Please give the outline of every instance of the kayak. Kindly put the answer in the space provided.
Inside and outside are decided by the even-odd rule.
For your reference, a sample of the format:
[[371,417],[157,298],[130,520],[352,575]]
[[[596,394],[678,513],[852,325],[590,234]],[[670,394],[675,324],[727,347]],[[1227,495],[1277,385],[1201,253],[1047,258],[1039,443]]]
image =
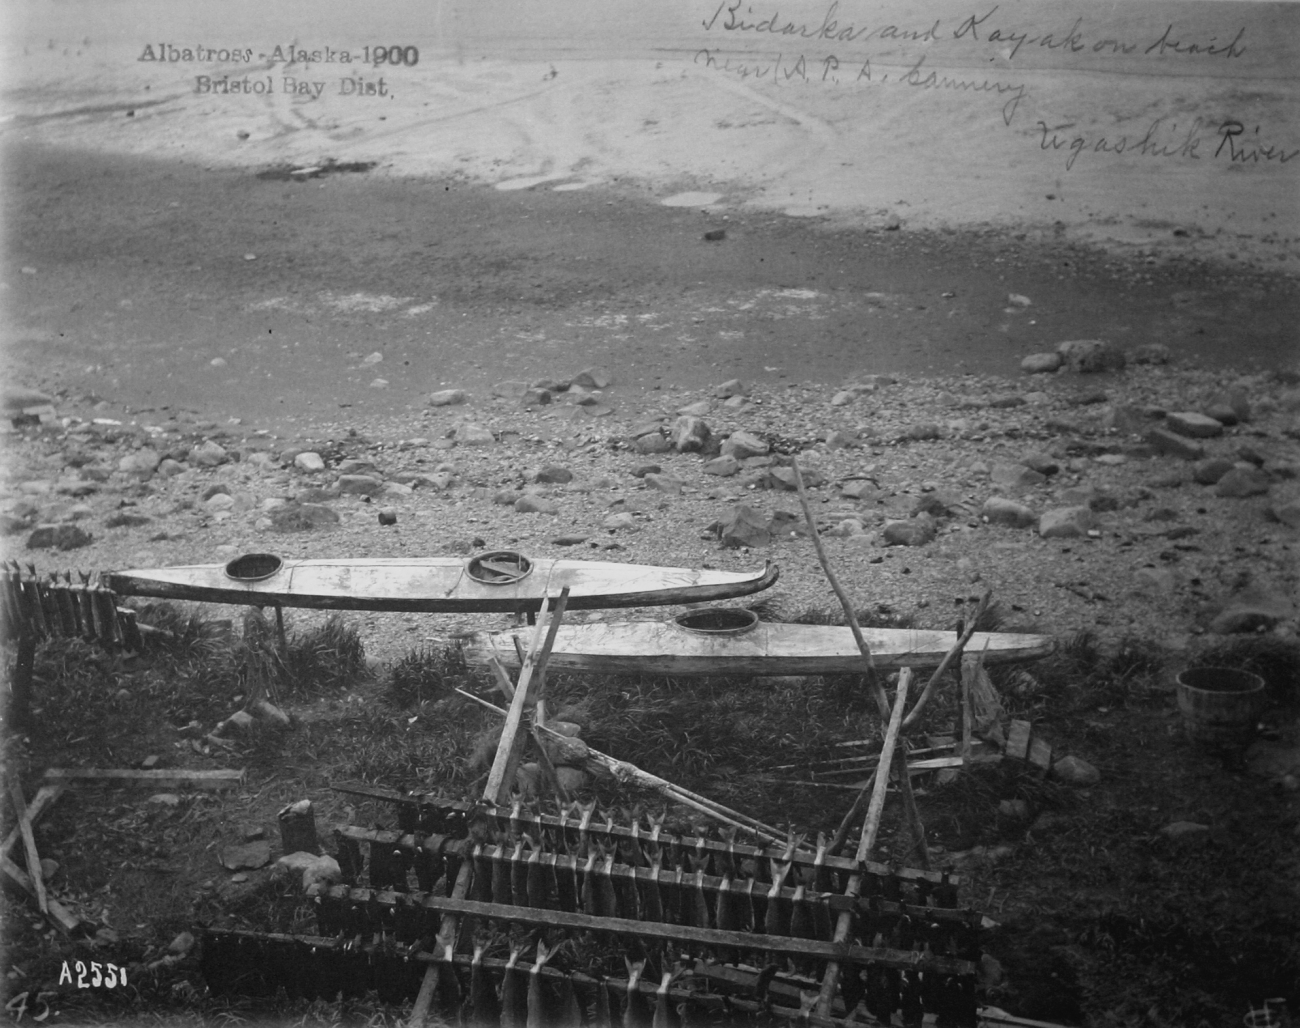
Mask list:
[[101,580],[117,594],[242,605],[406,612],[537,612],[545,595],[556,597],[564,586],[571,588],[567,609],[592,609],[692,603],[749,595],[772,586],[780,570],[772,563],[753,573],[575,560],[533,559],[512,551],[497,551],[468,558],[285,559],[269,554],[246,554],[227,563],[107,572]]
[[[670,620],[560,625],[548,663],[549,669],[623,675],[707,676],[736,675],[767,676],[860,674],[864,668],[863,659],[849,627],[760,622],[753,612],[739,608],[707,608],[688,612]],[[936,667],[956,642],[956,632],[871,628],[862,630],[877,668]],[[963,652],[983,655],[986,664],[1035,659],[1050,654],[1055,644],[1049,635],[976,632]],[[531,638],[531,629],[499,632],[474,632],[461,638],[460,648],[467,664],[484,665],[494,656],[507,668],[518,666]]]

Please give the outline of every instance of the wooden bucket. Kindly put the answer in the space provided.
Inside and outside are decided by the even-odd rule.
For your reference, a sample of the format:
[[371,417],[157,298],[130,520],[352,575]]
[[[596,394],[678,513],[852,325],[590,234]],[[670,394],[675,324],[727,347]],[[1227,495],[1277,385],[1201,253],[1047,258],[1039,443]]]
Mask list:
[[1184,670],[1176,679],[1178,705],[1183,717],[1186,736],[1191,742],[1215,746],[1244,746],[1252,739],[1265,699],[1265,682],[1260,676],[1243,670],[1219,667],[1203,667]]

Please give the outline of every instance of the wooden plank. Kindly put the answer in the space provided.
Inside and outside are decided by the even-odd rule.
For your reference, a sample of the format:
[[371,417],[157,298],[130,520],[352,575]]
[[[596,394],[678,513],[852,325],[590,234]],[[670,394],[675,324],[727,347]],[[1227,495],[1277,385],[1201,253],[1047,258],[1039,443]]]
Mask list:
[[[432,894],[423,894],[419,903],[426,909],[534,926],[610,932],[615,934],[693,943],[714,947],[729,947],[901,969],[930,970],[943,974],[974,975],[977,966],[970,961],[918,951],[858,946],[847,943],[706,928],[687,925],[599,916],[555,910],[440,897]],[[327,889],[329,897],[353,903],[395,905],[408,894],[339,885]]]
[[1011,759],[1020,760],[1027,760],[1031,731],[1031,726],[1029,722],[1021,720],[1013,720],[1010,725],[1005,752],[1006,756]]
[[[874,786],[856,856],[859,865],[868,860],[874,847],[884,803],[887,786],[912,676],[911,668],[904,668],[899,674],[899,682],[891,715],[884,739]],[[819,1016],[828,1017],[832,1011],[839,978],[839,963],[831,960],[825,968],[816,1003],[816,1010]],[[836,944],[843,944],[851,930],[852,915],[843,911],[837,918],[833,939]],[[861,887],[861,874],[853,874],[847,883],[846,896],[856,897]]]
[[10,782],[10,796],[24,848],[28,874],[32,885],[32,892],[42,913],[48,915],[49,907],[38,854],[21,784],[15,777]]
[[[80,928],[80,920],[56,900],[47,897],[47,916],[58,928],[68,934],[72,934]],[[35,887],[32,880],[25,872],[6,857],[0,857],[0,870],[17,885],[34,898],[36,897]]]
[[[43,814],[62,794],[67,787],[62,784],[41,786],[27,809],[30,823],[34,826]],[[16,826],[11,831],[0,846],[0,854],[8,858],[12,849],[20,840],[21,836],[20,829]]]
[[1030,744],[1028,758],[1029,762],[1045,772],[1050,769],[1052,760],[1052,749],[1049,743],[1036,736],[1032,736]]
[[44,775],[45,782],[92,784],[126,787],[155,788],[191,788],[207,790],[223,790],[243,786],[245,779],[245,771],[232,769],[210,770],[187,770],[177,769],[155,770],[57,768],[50,768]]

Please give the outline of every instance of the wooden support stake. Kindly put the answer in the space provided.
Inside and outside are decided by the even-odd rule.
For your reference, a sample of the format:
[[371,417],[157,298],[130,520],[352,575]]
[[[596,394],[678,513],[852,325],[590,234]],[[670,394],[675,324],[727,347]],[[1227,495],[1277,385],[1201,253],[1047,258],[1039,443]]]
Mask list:
[[964,655],[961,666],[961,699],[962,721],[962,739],[960,751],[964,767],[969,758],[972,746],[973,716],[971,705],[971,682],[974,671],[974,663]]
[[799,499],[818,559],[830,585],[844,610],[849,627],[866,664],[868,687],[871,691],[882,719],[889,716],[889,705],[882,686],[876,679],[873,656],[859,625],[852,604],[835,574],[826,555],[809,503],[797,459],[793,459],[792,464]]
[[[66,788],[62,783],[53,785],[42,785],[27,808],[29,822],[34,826],[46,810],[62,795]],[[0,856],[9,857],[11,851],[21,839],[21,832],[19,827],[15,826],[0,846]]]
[[991,598],[991,590],[986,590],[979,602],[975,611],[952,647],[935,670],[913,708],[907,715],[903,722],[903,728],[909,728],[914,724],[924,710],[943,675],[954,660],[960,656],[976,629],[977,622],[987,609]]
[[48,916],[49,912],[49,905],[42,874],[39,857],[21,785],[15,777],[10,782],[10,794],[17,821],[17,826],[23,843],[27,866],[27,872],[32,884],[32,890],[41,913]]
[[545,641],[538,647],[538,639],[541,635],[549,605],[549,597],[544,600],[534,642],[521,670],[515,693],[485,792],[485,798],[498,805],[504,803],[513,784],[523,746],[523,738],[520,733],[525,708],[535,701],[535,694],[531,686],[534,676],[544,672],[546,662],[552,649],[569,595],[569,587],[565,585],[556,601],[545,634]]
[[[81,921],[58,901],[47,897],[47,915],[58,928],[67,934],[74,934],[80,927]],[[24,870],[16,865],[7,857],[0,857],[0,871],[31,896],[36,897],[36,893],[32,878],[28,876]]]
[[911,783],[911,776],[907,762],[906,747],[897,747],[895,751],[895,762],[903,800],[904,810],[908,820],[914,842],[913,852],[917,854],[921,868],[927,870],[931,869],[923,822],[920,817]]
[[[900,671],[898,688],[883,744],[880,763],[856,856],[858,864],[868,860],[875,844],[885,799],[890,767],[898,738],[911,679],[911,668],[905,668]],[[816,1004],[816,1012],[823,1017],[830,1017],[839,979],[840,964],[833,960],[827,963]],[[833,942],[842,945],[846,943],[852,925],[852,913],[844,911],[837,918]],[[861,874],[852,874],[847,885],[846,895],[855,898],[861,887]]]
[[854,802],[842,820],[827,850],[828,854],[832,856],[837,855],[842,849],[853,826],[863,814],[869,801],[879,769],[878,764],[871,772],[868,778],[862,785]]

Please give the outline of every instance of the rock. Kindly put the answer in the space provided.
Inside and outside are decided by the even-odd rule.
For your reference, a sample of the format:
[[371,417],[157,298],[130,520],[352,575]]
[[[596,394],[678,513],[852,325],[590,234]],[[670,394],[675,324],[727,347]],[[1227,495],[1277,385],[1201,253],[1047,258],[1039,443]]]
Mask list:
[[1020,363],[1021,369],[1027,373],[1036,374],[1055,373],[1062,365],[1063,361],[1062,354],[1047,352],[1045,353],[1037,353],[1026,356]]
[[547,464],[539,470],[536,477],[536,482],[550,484],[565,484],[571,482],[574,477],[573,472],[567,468],[557,464]]
[[1151,428],[1145,435],[1144,439],[1157,453],[1187,460],[1202,460],[1205,456],[1204,447],[1165,429]]
[[927,441],[941,439],[943,435],[942,429],[938,424],[931,422],[913,424],[906,430],[905,438],[914,441]]
[[1231,425],[1249,421],[1251,416],[1251,406],[1245,389],[1239,386],[1230,388],[1213,399],[1205,413],[1226,425]]
[[1100,424],[1102,429],[1108,431],[1112,430],[1123,435],[1134,435],[1141,434],[1147,427],[1148,418],[1139,410],[1131,406],[1123,405],[1115,405],[1107,408],[1102,412]]
[[578,533],[568,533],[551,537],[546,540],[550,544],[558,546],[570,546],[579,545],[589,540],[591,535]]
[[504,506],[512,506],[521,498],[521,494],[518,490],[510,489],[502,489],[492,493],[491,499],[494,504]]
[[701,467],[701,471],[705,474],[721,477],[729,477],[739,472],[741,468],[741,464],[733,455],[724,455],[705,462]]
[[668,495],[681,495],[685,483],[671,475],[659,473],[648,473],[643,476],[643,481],[652,488]]
[[63,551],[84,547],[93,541],[93,536],[75,525],[67,524],[43,525],[36,528],[28,538],[26,545],[28,549],[55,549]]
[[1022,464],[1044,476],[1050,476],[1058,474],[1060,470],[1060,463],[1050,455],[1042,452],[1031,452],[1024,455],[1021,459]]
[[[797,491],[798,486],[794,467],[777,466],[769,468],[758,481],[758,485],[763,488],[784,491]],[[800,473],[806,488],[813,488],[825,484],[825,478],[820,471],[813,468],[801,468]]]
[[1096,528],[1099,519],[1089,506],[1073,506],[1049,510],[1043,513],[1039,520],[1039,533],[1042,538],[1072,538],[1085,536],[1089,530]]
[[1125,367],[1126,359],[1124,352],[1116,348],[1105,340],[1073,340],[1064,342],[1058,345],[1057,352],[1070,370],[1080,373],[1094,373],[1120,371]]
[[395,508],[387,507],[378,511],[378,523],[382,526],[391,526],[396,524],[398,520],[398,513]]
[[212,440],[208,440],[188,450],[188,460],[192,465],[200,467],[213,467],[225,462],[230,458],[227,451],[219,444]]
[[1023,799],[1006,799],[999,802],[998,811],[1001,816],[1014,820],[1021,821],[1029,821],[1030,811],[1028,803]]
[[1169,429],[1177,434],[1193,438],[1212,438],[1222,434],[1224,425],[1212,417],[1190,411],[1169,412],[1165,418],[1165,424]]
[[553,515],[558,515],[560,511],[559,507],[555,502],[532,493],[525,493],[514,502],[514,509],[519,513],[539,513]]
[[186,470],[185,465],[171,458],[164,458],[160,463],[156,470],[156,474],[165,478],[172,478]]
[[1051,775],[1069,784],[1080,786],[1089,786],[1097,784],[1101,778],[1099,770],[1088,762],[1076,756],[1070,755],[1053,762],[1051,769]]
[[260,869],[270,862],[270,843],[264,839],[253,842],[224,848],[220,855],[220,863],[227,869],[232,871]]
[[156,451],[147,447],[132,452],[122,457],[118,463],[118,469],[125,473],[145,478],[151,476],[162,461],[162,456]]
[[14,384],[7,383],[0,392],[0,409],[5,416],[12,417],[25,412],[32,408],[51,406],[54,402],[54,398],[37,390],[28,388]]
[[882,534],[883,543],[887,546],[901,545],[908,546],[922,546],[934,540],[937,531],[934,519],[929,514],[920,514],[906,521],[886,521]]
[[912,514],[926,514],[936,518],[947,517],[951,515],[952,509],[958,502],[955,498],[935,492],[926,492],[916,497],[911,504]]
[[550,390],[544,389],[529,388],[520,397],[521,405],[526,407],[548,405],[553,401],[553,395]]
[[372,496],[377,495],[383,491],[384,483],[381,479],[367,475],[341,475],[336,482],[341,495],[361,495]]
[[227,493],[223,492],[218,492],[203,502],[204,509],[212,513],[231,510],[235,505],[234,497]]
[[723,546],[732,548],[765,546],[771,542],[770,520],[747,505],[740,504],[734,507],[719,523],[719,535]]
[[831,406],[838,407],[846,406],[852,403],[856,397],[855,392],[848,390],[842,390],[835,393],[832,397],[830,401]]
[[465,403],[469,397],[463,389],[451,388],[432,392],[428,398],[428,405],[438,407],[458,405]]
[[1193,469],[1192,476],[1197,483],[1205,485],[1213,485],[1220,481],[1224,476],[1234,468],[1234,463],[1224,458],[1210,458],[1196,464]]
[[687,405],[678,409],[677,414],[685,416],[690,416],[701,417],[710,411],[712,404],[707,400],[702,400]]
[[524,396],[530,389],[528,382],[510,380],[497,383],[491,386],[489,391],[491,396],[505,398],[518,398]]
[[1010,491],[1022,491],[1043,483],[1048,479],[1046,475],[1023,464],[996,464],[992,469],[990,475],[991,480],[995,485]]
[[374,461],[353,458],[344,460],[338,465],[337,469],[340,475],[366,475],[374,477],[383,477]]
[[713,388],[713,395],[718,398],[727,399],[736,396],[744,396],[748,395],[748,391],[740,379],[731,379]]
[[994,496],[987,499],[981,509],[981,513],[991,524],[1004,525],[1017,528],[1028,528],[1037,524],[1038,517],[1031,508],[1017,502],[1001,497]]
[[1242,590],[1230,598],[1208,627],[1211,632],[1222,634],[1246,633],[1272,629],[1277,625],[1294,617],[1296,612],[1293,602],[1286,596],[1263,587],[1252,585]]
[[668,452],[672,449],[672,444],[666,435],[659,428],[654,431],[637,437],[633,441],[632,447],[635,452],[645,455]]
[[319,855],[302,851],[281,856],[276,862],[273,873],[286,874],[300,873],[303,891],[316,884],[334,884],[342,879],[341,869],[335,858],[327,855]]
[[1275,498],[1269,508],[1269,513],[1273,519],[1293,529],[1300,530],[1300,493],[1294,492]]
[[317,503],[291,501],[270,511],[269,516],[273,530],[282,532],[301,531],[331,527],[338,524],[340,520],[339,515],[330,507]]
[[739,460],[765,455],[769,453],[770,447],[766,441],[751,433],[742,430],[733,433],[724,440],[721,446],[721,454],[725,456],[732,456]]
[[1215,494],[1220,497],[1233,498],[1243,498],[1268,493],[1270,486],[1269,475],[1250,464],[1237,464],[1220,478],[1215,485]]
[[1026,401],[1022,396],[1015,394],[1007,394],[993,397],[987,401],[987,406],[992,409],[1010,409],[1026,405]]
[[601,524],[603,528],[611,532],[622,530],[633,531],[639,531],[640,527],[632,513],[628,512],[620,512],[606,517]]
[[846,498],[858,500],[874,498],[880,490],[874,481],[863,478],[847,479],[840,484],[840,495]]
[[1134,572],[1134,588],[1142,592],[1165,597],[1172,596],[1178,588],[1179,580],[1176,572],[1168,568],[1143,567],[1138,569]]
[[827,449],[832,451],[842,449],[856,445],[860,441],[857,432],[852,430],[848,431],[834,430],[828,434],[825,440],[825,445]]
[[673,448],[680,452],[697,452],[705,448],[711,436],[711,430],[703,419],[692,415],[684,415],[677,418],[671,429],[671,439]]
[[1205,837],[1210,830],[1209,826],[1191,821],[1175,821],[1161,828],[1159,834],[1170,840],[1183,841]]
[[196,944],[196,937],[188,931],[182,931],[172,939],[167,948],[167,952],[172,955],[183,958],[191,952]]
[[638,464],[632,468],[630,473],[635,478],[642,479],[648,474],[659,473],[663,470],[660,465],[652,463]]
[[593,366],[578,372],[571,380],[571,386],[577,386],[587,389],[606,389],[613,384],[613,377],[605,368],[598,366]]
[[1169,348],[1165,345],[1160,343],[1147,343],[1134,348],[1129,353],[1129,358],[1134,364],[1145,365],[1163,365],[1169,363],[1171,355]]
[[466,422],[456,428],[453,438],[458,445],[470,446],[491,445],[496,441],[492,432],[483,426]]

